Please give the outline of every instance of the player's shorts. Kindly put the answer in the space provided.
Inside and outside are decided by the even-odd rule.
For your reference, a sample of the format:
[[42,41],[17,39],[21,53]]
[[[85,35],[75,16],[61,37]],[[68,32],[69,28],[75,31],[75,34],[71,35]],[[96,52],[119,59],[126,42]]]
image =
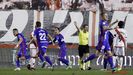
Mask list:
[[78,50],[79,52],[79,56],[82,57],[83,57],[84,54],[89,53],[89,46],[87,45],[79,45]]
[[63,58],[65,57],[67,53],[67,49],[66,46],[61,46],[60,49],[58,56],[58,57]]
[[30,56],[35,57],[37,53],[37,50],[35,49],[30,49]]
[[21,47],[17,54],[18,57],[26,57],[24,58],[29,59],[30,57],[28,54],[27,50],[25,49],[21,49]]
[[38,48],[39,48],[39,54],[44,55],[45,54],[47,50],[48,44],[47,44],[43,43],[45,44],[40,44]]
[[119,55],[117,56],[121,55],[119,56],[125,56],[125,51],[124,47],[115,47],[114,50],[115,55]]
[[35,57],[37,53],[37,50],[34,44],[30,44],[30,56]]
[[48,48],[42,48],[40,49],[39,50],[39,54],[44,55],[46,53],[47,49]]
[[111,49],[110,45],[108,41],[104,41],[104,42],[99,41],[97,47],[96,45],[96,50],[100,51],[101,52],[110,51]]

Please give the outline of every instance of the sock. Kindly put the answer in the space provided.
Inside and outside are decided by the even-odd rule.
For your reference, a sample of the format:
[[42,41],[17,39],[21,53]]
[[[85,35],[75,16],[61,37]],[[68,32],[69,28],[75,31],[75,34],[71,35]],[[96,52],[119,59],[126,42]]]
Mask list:
[[113,56],[113,61],[114,67],[117,67],[117,56]]
[[63,58],[59,58],[58,60],[67,65],[68,67],[69,65],[69,61]]
[[32,63],[32,57],[29,61],[30,66]]
[[117,56],[116,59],[116,67],[119,67],[119,61],[120,63],[119,59],[119,56]]
[[104,63],[103,61],[104,69],[108,69],[107,68],[108,59],[106,58],[104,58]]
[[32,63],[31,67],[34,68],[35,66],[35,58],[32,59]]
[[122,68],[123,64],[123,57],[120,57],[119,59],[120,63],[118,64],[120,64],[120,68]]
[[109,56],[108,59],[108,61],[110,65],[111,69],[114,69],[113,60],[112,56]]
[[79,59],[78,62],[80,66],[80,68],[83,68],[83,64],[80,62],[83,60]]
[[90,67],[90,61],[88,61],[87,63],[86,61],[86,66],[89,67]]
[[90,55],[87,59],[84,60],[85,64],[86,62],[94,59],[95,57],[96,59],[96,55],[94,54]]
[[35,63],[35,58],[33,58],[32,62]]
[[45,56],[45,59],[52,67],[52,63],[49,57],[47,56]]
[[[90,67],[90,61],[89,61],[85,63],[85,67],[88,67],[86,68]],[[86,55],[86,57],[90,55],[88,52]]]
[[18,58],[16,61],[16,67],[20,67],[20,62]]
[[30,67],[35,67],[35,58],[31,58],[29,61],[29,64],[32,66]]
[[44,57],[40,54],[39,53],[39,57],[42,62],[44,62]]

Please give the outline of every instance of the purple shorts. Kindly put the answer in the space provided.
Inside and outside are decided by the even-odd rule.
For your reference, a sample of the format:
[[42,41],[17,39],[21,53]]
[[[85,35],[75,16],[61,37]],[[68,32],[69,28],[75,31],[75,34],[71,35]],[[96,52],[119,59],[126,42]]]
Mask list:
[[23,48],[25,49],[20,48],[17,54],[18,57],[22,57],[23,56],[27,59],[31,58],[30,57],[30,54],[29,56],[26,48]]
[[60,48],[59,52],[58,57],[63,58],[67,55],[67,50],[66,46],[60,46]]
[[96,49],[103,52],[106,51],[110,51],[111,49],[110,45],[108,41],[102,41],[104,42],[99,41],[97,47],[96,45]]
[[42,53],[40,54],[45,54],[48,46],[48,43],[42,43],[38,44],[39,53],[40,52]]

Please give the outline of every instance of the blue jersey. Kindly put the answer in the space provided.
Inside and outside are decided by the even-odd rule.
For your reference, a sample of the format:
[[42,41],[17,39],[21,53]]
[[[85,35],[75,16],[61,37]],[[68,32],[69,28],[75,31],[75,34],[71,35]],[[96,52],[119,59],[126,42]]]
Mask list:
[[99,40],[98,45],[96,47],[97,50],[110,50],[111,48],[110,47],[109,40],[109,36],[110,34],[108,30],[104,30],[103,27],[104,26],[108,26],[109,25],[107,21],[105,20],[101,20],[99,25],[100,29]]
[[45,30],[41,28],[37,28],[34,32],[34,36],[35,36],[37,40],[38,46],[47,45],[48,43],[48,39],[47,35],[48,37],[48,32]]
[[57,41],[60,48],[58,56],[62,58],[64,58],[66,56],[67,52],[66,53],[67,49],[66,46],[63,35],[59,34],[57,35],[56,35],[53,41],[54,42],[56,42]]
[[[20,48],[18,52],[17,53],[17,57],[19,57],[19,58],[23,56],[24,57],[27,59],[31,58],[30,57],[30,55],[28,55],[27,49],[26,40],[22,34],[20,33],[18,33],[17,36],[18,41],[19,41],[21,37],[22,41],[19,46],[20,46]],[[16,66],[19,67],[20,67],[20,63],[18,59],[16,62]]]
[[103,27],[104,26],[108,26],[109,25],[107,21],[105,20],[101,20],[99,26],[100,24],[100,31],[99,40],[106,41],[108,41],[109,36],[108,38],[109,31],[108,30],[104,30]]
[[20,48],[22,49],[26,49],[27,47],[26,42],[26,38],[25,40],[24,36],[20,33],[18,33],[17,37],[19,42],[20,38],[22,38],[23,41],[20,43]]
[[59,35],[56,35],[53,41],[54,42],[56,42],[57,41],[59,46],[61,47],[61,46],[65,45],[65,43],[64,38],[62,34],[57,34]]

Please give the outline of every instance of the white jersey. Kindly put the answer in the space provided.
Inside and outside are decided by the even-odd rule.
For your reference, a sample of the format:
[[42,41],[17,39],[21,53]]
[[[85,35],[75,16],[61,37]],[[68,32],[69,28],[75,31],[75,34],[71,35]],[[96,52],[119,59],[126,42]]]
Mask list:
[[32,42],[30,45],[30,55],[34,57],[35,55],[36,57],[37,51],[37,50],[34,44]]
[[[114,41],[114,46],[117,47],[124,47],[125,46],[123,41],[121,39],[119,35],[117,33]],[[126,42],[127,35],[126,30],[121,28],[121,30],[119,27],[118,31],[121,33],[125,40]]]

